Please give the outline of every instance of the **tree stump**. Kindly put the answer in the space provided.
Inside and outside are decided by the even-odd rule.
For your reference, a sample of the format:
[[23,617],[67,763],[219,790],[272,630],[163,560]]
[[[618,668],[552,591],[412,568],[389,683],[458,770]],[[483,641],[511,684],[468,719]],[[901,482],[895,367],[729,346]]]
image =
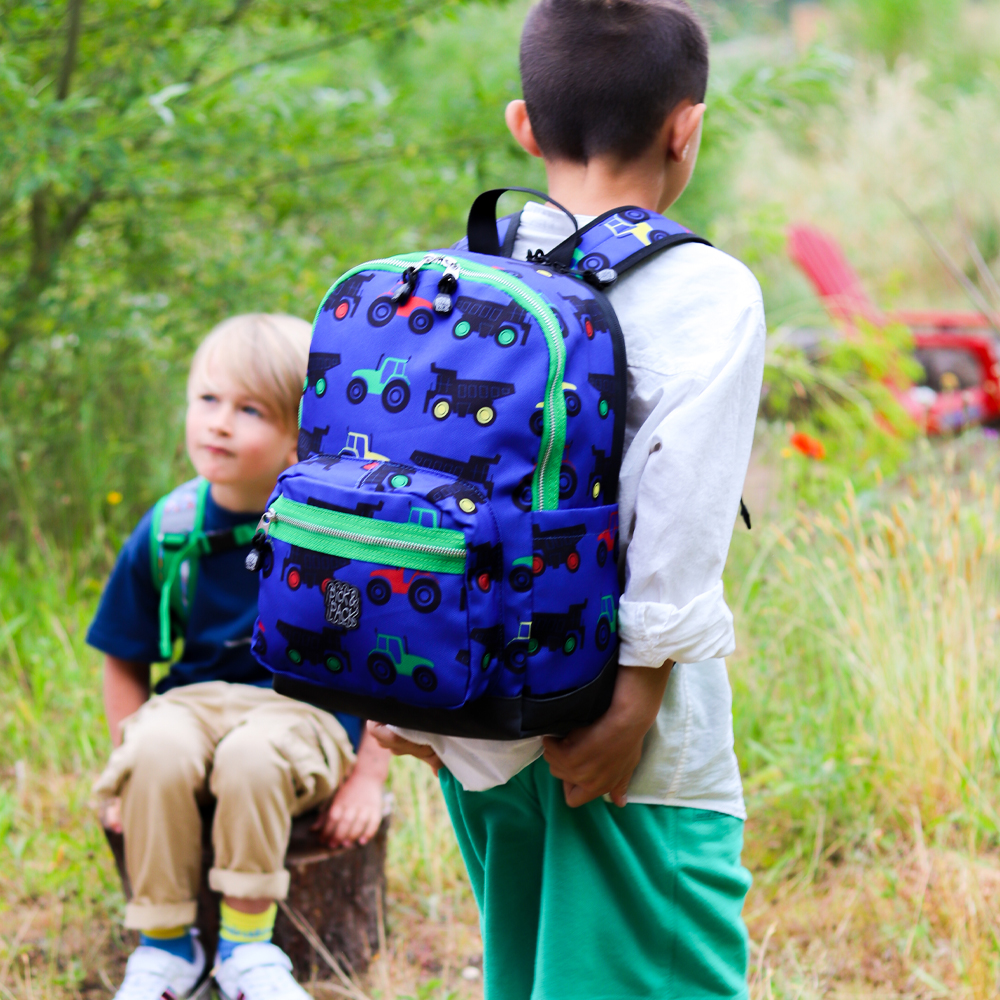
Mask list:
[[[287,905],[308,923],[331,954],[356,973],[366,971],[373,954],[378,950],[380,916],[384,913],[386,841],[390,820],[388,804],[379,832],[367,845],[331,850],[321,843],[310,828],[319,813],[315,810],[294,818],[285,863],[291,877]],[[218,939],[220,894],[209,889],[207,877],[214,860],[211,837],[214,802],[202,809],[202,873],[196,921],[209,962],[215,952]],[[327,964],[279,907],[272,940],[291,957],[296,977],[303,982],[312,977],[314,968],[327,969]],[[125,866],[124,835],[105,829],[105,834],[114,857],[126,898],[131,899],[131,888]]]

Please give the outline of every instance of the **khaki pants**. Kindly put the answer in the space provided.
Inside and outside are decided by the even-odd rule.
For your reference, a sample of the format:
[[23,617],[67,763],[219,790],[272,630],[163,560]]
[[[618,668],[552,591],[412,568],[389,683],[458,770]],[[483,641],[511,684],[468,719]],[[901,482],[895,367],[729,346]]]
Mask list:
[[231,897],[281,899],[288,893],[289,875],[283,864],[293,817],[329,799],[355,759],[347,734],[334,716],[264,688],[215,681],[181,687],[149,701],[123,723],[124,740],[93,787],[96,795],[105,798],[120,795],[126,862],[134,896],[126,908],[125,927],[144,930],[194,923],[201,870],[201,822],[198,805],[212,795],[217,802],[212,832],[215,863],[208,876],[211,888]]

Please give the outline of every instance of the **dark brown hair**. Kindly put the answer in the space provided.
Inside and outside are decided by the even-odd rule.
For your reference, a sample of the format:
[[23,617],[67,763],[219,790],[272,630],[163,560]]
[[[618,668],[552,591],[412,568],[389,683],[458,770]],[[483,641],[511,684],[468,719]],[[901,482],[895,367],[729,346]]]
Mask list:
[[612,153],[627,161],[646,151],[669,113],[686,97],[699,104],[704,98],[708,75],[708,41],[699,20],[684,0],[541,0],[528,14],[521,40],[520,59],[523,93],[535,138],[545,157],[585,162],[595,155]]

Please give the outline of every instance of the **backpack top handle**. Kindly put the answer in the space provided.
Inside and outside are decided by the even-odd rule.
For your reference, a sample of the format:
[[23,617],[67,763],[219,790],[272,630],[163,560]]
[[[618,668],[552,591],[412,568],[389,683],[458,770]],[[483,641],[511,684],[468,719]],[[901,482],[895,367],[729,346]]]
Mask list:
[[[497,230],[496,209],[500,197],[509,190],[531,194],[559,208],[572,222],[575,234],[579,229],[575,216],[565,207],[552,199],[549,195],[534,189],[523,187],[509,187],[488,190],[482,193],[475,199],[469,212],[467,228],[468,248],[471,252],[492,256],[502,256]],[[569,268],[572,264],[572,255],[573,245],[571,240],[568,256],[564,250],[559,259],[553,258],[554,262],[562,264]]]

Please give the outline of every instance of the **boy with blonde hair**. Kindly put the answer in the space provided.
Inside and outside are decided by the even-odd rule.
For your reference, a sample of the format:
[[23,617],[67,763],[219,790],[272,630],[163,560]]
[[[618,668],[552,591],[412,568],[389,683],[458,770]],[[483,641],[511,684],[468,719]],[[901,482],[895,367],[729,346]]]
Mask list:
[[[296,460],[297,410],[308,360],[310,325],[292,316],[255,314],[229,318],[212,330],[196,352],[188,375],[186,449],[199,478],[174,490],[143,517],[121,551],[86,640],[105,654],[104,697],[114,751],[94,790],[106,802],[105,823],[124,832],[126,863],[133,895],[126,909],[125,926],[140,931],[141,943],[130,958],[116,1000],[183,998],[205,977],[206,957],[193,928],[200,877],[202,832],[199,806],[210,796],[217,800],[212,831],[215,862],[208,884],[222,895],[220,940],[213,973],[226,1000],[303,1000],[307,996],[291,976],[291,960],[270,941],[277,901],[287,894],[289,876],[283,865],[293,816],[329,802],[316,826],[329,846],[368,841],[379,827],[388,756],[350,715],[333,716],[273,692],[270,675],[250,654],[250,635],[257,612],[257,575],[245,570],[249,543],[279,474]],[[150,662],[169,660],[175,638],[183,638],[183,651],[150,697]]]
[[[648,257],[620,277],[607,292],[625,339],[628,371],[625,442],[619,484],[623,594],[618,608],[619,666],[611,707],[597,722],[566,735],[501,743],[436,736],[368,724],[387,748],[421,757],[437,770],[482,916],[486,1000],[577,1000],[746,998],[748,942],[740,911],[751,879],[740,861],[745,810],[733,739],[731,692],[723,658],[734,650],[734,631],[721,580],[750,453],[762,378],[765,330],[760,288],[743,264],[702,243],[687,243]],[[521,41],[523,99],[510,102],[505,119],[516,142],[545,163],[550,197],[573,213],[581,230],[626,205],[663,213],[680,196],[691,176],[698,152],[708,72],[708,39],[684,0],[541,0],[529,13]],[[552,206],[529,204],[520,216],[511,256],[547,253],[574,235],[571,222]]]

